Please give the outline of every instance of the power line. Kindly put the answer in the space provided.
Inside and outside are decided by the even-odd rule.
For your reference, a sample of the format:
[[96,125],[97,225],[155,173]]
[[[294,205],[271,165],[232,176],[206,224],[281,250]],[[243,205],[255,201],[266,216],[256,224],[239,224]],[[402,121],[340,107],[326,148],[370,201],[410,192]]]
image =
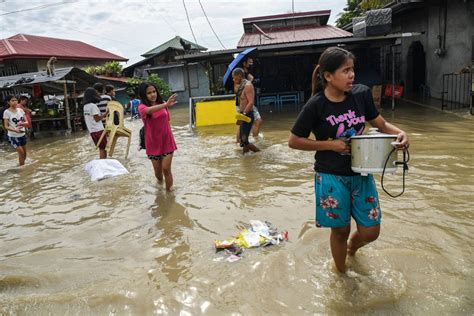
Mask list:
[[[178,33],[176,29],[171,25],[164,14],[159,16],[161,17],[160,18],[164,19],[163,20],[168,26],[175,34],[176,35],[178,35]],[[156,11],[152,5],[149,1],[150,0],[147,0],[147,3],[152,11]]]
[[47,4],[34,7],[25,9],[21,9],[4,13],[0,14],[0,16],[8,15],[12,14],[17,13],[42,9],[53,6],[61,5],[71,3],[77,1],[72,0],[74,1],[63,1],[56,3]]
[[209,20],[205,11],[201,2],[201,0],[198,0],[199,3],[203,12],[204,16],[205,16],[208,23],[212,31],[222,47],[225,49],[226,49],[226,48],[221,41],[213,28]]
[[187,8],[186,7],[185,2],[186,1],[182,0],[183,4],[185,10],[188,23],[193,37],[196,45],[197,44],[198,44],[192,28],[188,14]]

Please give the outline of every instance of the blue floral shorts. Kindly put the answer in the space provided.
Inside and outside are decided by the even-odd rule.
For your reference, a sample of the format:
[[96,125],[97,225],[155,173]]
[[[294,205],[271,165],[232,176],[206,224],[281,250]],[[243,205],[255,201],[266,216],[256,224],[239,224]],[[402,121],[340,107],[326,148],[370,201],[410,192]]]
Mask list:
[[375,226],[380,224],[382,215],[375,183],[372,175],[364,176],[359,175],[349,176],[340,176],[332,174],[322,173],[317,172],[315,176],[316,216],[316,226],[321,227],[345,227],[349,225],[352,216],[358,225],[365,227]]

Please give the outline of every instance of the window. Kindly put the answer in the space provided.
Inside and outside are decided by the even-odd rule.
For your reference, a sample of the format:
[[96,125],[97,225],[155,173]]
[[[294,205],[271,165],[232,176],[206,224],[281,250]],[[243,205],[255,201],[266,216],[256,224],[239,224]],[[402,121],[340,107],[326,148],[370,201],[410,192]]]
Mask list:
[[173,67],[175,68],[170,68],[168,71],[168,77],[170,89],[173,91],[184,91],[185,89],[184,84],[183,67]]

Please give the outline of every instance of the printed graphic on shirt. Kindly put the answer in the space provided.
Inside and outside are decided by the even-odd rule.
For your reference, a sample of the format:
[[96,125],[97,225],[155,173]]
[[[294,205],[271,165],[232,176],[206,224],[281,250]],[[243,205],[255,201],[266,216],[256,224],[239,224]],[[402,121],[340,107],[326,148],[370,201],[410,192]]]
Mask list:
[[[356,112],[352,110],[348,110],[347,113],[344,113],[338,116],[332,115],[326,117],[326,121],[333,126],[339,124],[336,134],[336,138],[350,138],[351,136],[360,135],[362,134],[365,126],[364,125],[358,130],[355,129],[355,125],[360,124],[365,124],[365,118],[364,114],[359,117],[356,116]],[[346,123],[348,128],[346,130]]]

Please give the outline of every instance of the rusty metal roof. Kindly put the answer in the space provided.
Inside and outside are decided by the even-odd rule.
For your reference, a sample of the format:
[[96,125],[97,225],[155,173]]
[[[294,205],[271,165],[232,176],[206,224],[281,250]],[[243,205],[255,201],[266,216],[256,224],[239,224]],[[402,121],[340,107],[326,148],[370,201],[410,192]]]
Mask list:
[[294,13],[290,13],[274,15],[243,18],[242,21],[244,23],[252,23],[264,21],[274,21],[280,19],[298,18],[302,17],[323,16],[327,16],[328,19],[332,10],[322,10],[320,11],[300,12]]
[[322,26],[318,26],[293,29],[289,29],[272,31],[265,31],[266,36],[258,32],[254,33],[244,33],[239,41],[237,45],[238,48],[243,47],[249,47],[256,46],[277,44],[309,41],[330,39],[352,37],[352,33],[343,30],[330,25],[326,25]]
[[91,60],[118,61],[127,61],[128,59],[111,53],[88,44],[79,41],[29,35],[25,34],[19,34],[5,39],[0,40],[0,60],[17,58],[42,59],[54,56],[60,59]]

